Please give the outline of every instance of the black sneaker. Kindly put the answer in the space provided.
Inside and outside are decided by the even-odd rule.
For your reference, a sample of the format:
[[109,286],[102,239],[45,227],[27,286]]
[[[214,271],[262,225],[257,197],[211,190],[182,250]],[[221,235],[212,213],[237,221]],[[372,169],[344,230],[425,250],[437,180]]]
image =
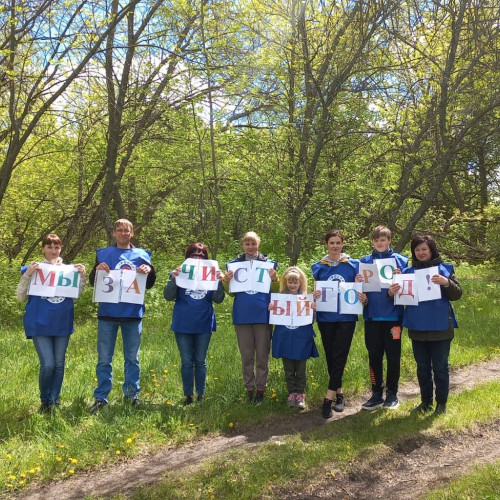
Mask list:
[[183,406],[187,406],[193,403],[193,399],[192,396],[187,396],[183,404]]
[[336,394],[336,400],[334,405],[333,406],[333,410],[336,412],[343,412],[344,410],[345,403],[344,402],[344,395],[342,394]]
[[197,398],[197,402],[201,403],[201,401],[202,403],[204,399],[204,395],[198,395]]
[[437,405],[434,413],[436,416],[441,415],[446,413],[446,405],[442,403],[437,403]]
[[260,405],[263,403],[264,399],[264,391],[262,390],[258,390],[256,395],[255,398],[255,403],[256,405]]
[[324,398],[323,402],[322,411],[322,417],[326,419],[333,417],[332,406],[333,401],[329,399],[325,398]]
[[96,399],[93,405],[89,408],[89,412],[90,414],[94,414],[100,410],[102,408],[108,404],[107,401],[100,399]]
[[398,408],[400,404],[396,394],[395,393],[391,391],[387,391],[386,398],[383,404],[383,408],[385,409],[389,409],[394,410]]
[[371,397],[364,403],[362,404],[361,408],[368,411],[372,411],[384,405],[384,401],[383,397],[382,392],[378,392],[373,392]]
[[433,409],[433,405],[432,401],[430,402],[422,402],[416,407],[412,410],[411,409],[412,413],[427,413],[432,411]]
[[137,407],[141,405],[141,400],[137,397],[136,397],[132,399],[131,404],[132,406]]

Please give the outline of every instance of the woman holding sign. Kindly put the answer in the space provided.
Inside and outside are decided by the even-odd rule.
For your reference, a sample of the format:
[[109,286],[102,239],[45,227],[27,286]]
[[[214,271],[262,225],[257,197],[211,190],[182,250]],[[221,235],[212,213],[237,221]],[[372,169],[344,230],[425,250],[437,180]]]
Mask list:
[[242,239],[242,243],[244,252],[235,259],[226,264],[228,271],[222,280],[227,288],[232,279],[241,291],[234,293],[229,288],[230,294],[234,296],[233,311],[233,322],[237,336],[242,363],[243,378],[247,393],[248,400],[260,405],[263,401],[267,384],[271,338],[271,327],[269,323],[268,305],[270,301],[270,291],[268,285],[266,291],[255,291],[254,287],[262,290],[261,286],[270,278],[272,291],[276,293],[279,289],[278,277],[276,271],[278,264],[259,252],[260,238],[254,231],[245,233]]
[[[327,311],[317,309],[317,321],[321,336],[326,358],[329,378],[328,390],[323,401],[322,414],[323,418],[329,418],[333,415],[332,410],[341,413],[344,409],[344,398],[342,386],[343,375],[358,318],[358,314],[342,313],[340,301],[340,292],[334,298],[333,310]],[[361,281],[357,277],[359,270],[359,261],[351,258],[348,254],[343,252],[344,244],[344,236],[340,230],[331,230],[326,234],[324,239],[328,253],[318,262],[312,265],[313,276],[316,282],[340,282],[339,286],[343,283],[352,283]],[[359,291],[356,294],[355,300],[364,305],[367,301],[367,295]],[[316,289],[313,295],[316,301],[322,296],[322,290]]]
[[[23,320],[26,337],[32,339],[40,361],[39,378],[39,385],[41,404],[39,413],[46,413],[52,410],[59,402],[59,397],[64,377],[65,357],[70,335],[73,333],[74,299],[69,297],[46,297],[30,295],[28,289],[33,275],[39,266],[38,262],[33,262],[27,266],[21,268],[22,276],[17,288],[17,299],[22,302],[27,301]],[[60,266],[64,263],[60,255],[62,248],[62,242],[56,234],[47,234],[42,241],[42,252],[45,258],[43,263]],[[79,286],[80,294],[85,284],[85,268],[81,263],[74,266],[80,275]]]
[[[177,285],[176,279],[181,273],[181,265],[170,273],[170,279],[164,290],[164,296],[167,301],[175,300],[171,329],[174,332],[181,359],[181,374],[185,398],[184,405],[188,405],[193,402],[194,386],[196,386],[197,397],[198,401],[202,401],[205,393],[207,368],[206,361],[206,356],[212,332],[216,330],[216,320],[213,308],[212,302],[221,303],[224,299],[224,290],[220,279],[222,274],[218,270],[216,274],[218,286],[215,291],[202,289],[194,290],[183,288]],[[185,255],[185,259],[208,259],[208,248],[202,243],[193,243],[188,246]]]
[[[411,242],[412,266],[404,270],[403,274],[415,273],[416,287],[420,278],[425,284],[425,289],[431,290],[434,286],[438,288],[440,298],[429,300],[424,300],[424,293],[419,293],[418,305],[406,306],[403,319],[403,326],[408,329],[409,337],[412,341],[413,354],[417,365],[417,377],[419,382],[421,397],[421,404],[414,410],[424,413],[433,410],[433,396],[435,383],[436,415],[445,414],[449,388],[449,371],[448,360],[451,342],[454,337],[454,328],[458,327],[450,301],[458,300],[463,293],[455,275],[452,264],[445,264],[439,255],[436,244],[432,236],[427,235],[415,236]],[[392,284],[387,294],[394,296],[402,287],[398,284]]]

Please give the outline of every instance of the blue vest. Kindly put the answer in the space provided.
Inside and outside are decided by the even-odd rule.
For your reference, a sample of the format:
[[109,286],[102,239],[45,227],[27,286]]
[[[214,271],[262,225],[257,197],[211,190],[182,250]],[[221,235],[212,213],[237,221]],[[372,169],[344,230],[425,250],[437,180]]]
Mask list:
[[195,334],[207,334],[216,331],[216,320],[212,303],[214,291],[198,290],[190,290],[179,287],[177,287],[176,301],[174,306],[171,330],[178,333]]
[[[23,321],[26,337],[31,338],[35,336],[70,336],[74,331],[73,323],[74,315],[74,302],[72,298],[64,297],[51,297],[29,296],[25,309]],[[24,274],[28,266],[21,267],[21,273]]]
[[320,357],[314,341],[315,334],[312,324],[300,326],[293,330],[283,325],[275,325],[272,340],[272,354],[274,358],[286,358],[296,360],[304,360],[312,358]]
[[[394,305],[394,299],[387,296],[387,289],[383,289],[379,292],[366,292],[368,298],[368,302],[364,308],[363,313],[363,317],[367,320],[389,321],[394,320],[399,322],[403,319],[404,306]],[[375,259],[390,258],[394,258],[398,268],[402,271],[408,266],[408,258],[391,250],[390,251],[375,257],[373,254],[363,257],[360,262],[364,263],[373,264]]]
[[[448,330],[449,326],[449,318],[451,314],[453,328],[457,328],[458,326],[451,303],[442,290],[442,298],[434,300],[421,302],[416,306],[406,306],[404,311],[403,326],[410,330],[425,331],[439,331]],[[440,275],[447,277],[454,273],[454,269],[452,265],[442,263],[438,265]],[[409,267],[403,273],[405,274],[414,273],[414,267]]]
[[[112,246],[96,250],[97,262],[105,262],[113,270],[124,269],[131,270],[135,270],[143,264],[152,265],[150,252],[141,248],[136,248],[122,249]],[[99,317],[123,318],[135,318],[140,319],[144,316],[145,306],[140,304],[120,303],[99,303],[98,314]]]
[[[233,324],[264,324],[269,322],[269,315],[268,306],[270,302],[270,293],[252,292],[237,292],[234,296],[232,316],[233,320]],[[256,262],[261,261],[272,262],[275,270],[278,266],[276,261],[271,260],[264,256],[260,259],[255,259]],[[230,261],[230,263],[244,261],[244,255]]]
[[[332,266],[327,263],[317,262],[311,266],[313,275],[315,281],[328,281],[351,282],[355,282],[355,278],[359,271],[359,260],[349,258],[347,262],[341,262],[336,266]],[[330,312],[318,311],[316,314],[316,318],[318,322],[343,322],[356,321],[358,320],[358,316],[354,314],[341,314],[338,312]],[[340,298],[339,296],[337,311],[340,309]]]

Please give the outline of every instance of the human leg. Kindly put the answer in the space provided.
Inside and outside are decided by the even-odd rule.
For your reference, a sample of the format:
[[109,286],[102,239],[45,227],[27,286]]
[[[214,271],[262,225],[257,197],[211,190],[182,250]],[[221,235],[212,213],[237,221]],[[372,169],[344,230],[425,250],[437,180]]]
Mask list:
[[252,325],[234,325],[237,336],[238,343],[242,364],[242,371],[244,384],[248,392],[253,392],[255,388],[255,374],[254,370],[255,350],[255,343]]
[[348,322],[341,322],[335,323],[336,330],[332,345],[332,349],[333,353],[331,361],[331,365],[332,367],[330,376],[329,389],[340,393],[342,388],[342,380],[355,329],[356,323],[350,321]]
[[271,343],[271,326],[268,324],[252,324],[255,342],[255,355],[256,361],[255,382],[257,390],[262,392],[266,390],[269,368],[269,358]]
[[382,323],[386,322],[365,321],[365,345],[368,351],[369,363],[369,370],[372,387],[372,392],[382,392],[383,386],[383,366],[384,344],[384,329]]
[[181,360],[181,369],[180,369],[183,386],[183,391],[185,396],[192,396],[194,389],[194,362],[193,364],[194,358],[193,354],[194,348],[194,334],[188,334],[175,332],[175,336]]
[[211,338],[211,333],[206,334],[200,334],[192,335],[195,337],[194,342],[194,348],[193,352],[194,358],[194,375],[196,390],[199,399],[201,397],[205,394],[207,369],[206,358],[208,349]]
[[448,361],[451,343],[451,340],[443,340],[441,341],[429,342],[430,346],[430,353],[432,360],[432,368],[434,377],[436,401],[437,405],[446,405],[449,392],[449,366]]
[[433,389],[432,370],[430,349],[429,342],[412,340],[412,345],[413,353],[417,366],[417,376],[420,388],[421,397],[421,401],[427,405],[432,404],[433,400]]
[[294,360],[289,359],[283,357],[282,360],[287,388],[289,394],[294,394],[298,392],[296,387],[295,366]]
[[54,404],[51,399],[51,390],[54,367],[54,358],[52,336],[33,336],[33,343],[38,355],[40,364],[39,373],[39,383],[40,399],[43,405],[48,406]]
[[53,342],[54,364],[54,369],[52,378],[52,382],[50,390],[50,398],[54,405],[59,403],[59,397],[61,390],[64,377],[65,365],[65,358],[70,336],[52,336]]
[[306,388],[306,366],[307,360],[294,360],[295,371],[296,387],[296,393],[304,393]]
[[139,355],[141,339],[142,325],[142,320],[121,322],[121,330],[123,342],[124,368],[124,375],[123,392],[126,399],[136,399],[140,390],[140,372]]
[[118,322],[98,319],[98,325],[97,346],[98,360],[96,368],[96,373],[98,384],[94,392],[94,398],[97,400],[107,401],[108,395],[112,387],[113,378],[112,373],[112,363],[119,324]]
[[398,390],[400,374],[401,354],[401,326],[392,324],[388,322],[384,322],[384,349],[386,354],[387,364],[387,375],[386,382],[387,390],[392,392],[394,395],[397,394]]

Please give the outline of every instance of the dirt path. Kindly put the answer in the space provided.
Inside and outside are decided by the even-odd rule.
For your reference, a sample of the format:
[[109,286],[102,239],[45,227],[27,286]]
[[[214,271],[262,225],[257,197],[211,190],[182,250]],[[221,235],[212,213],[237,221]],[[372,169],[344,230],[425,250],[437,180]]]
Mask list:
[[[445,483],[452,477],[470,468],[472,464],[490,462],[500,459],[500,420],[482,429],[439,437],[424,434],[400,444],[396,450],[383,450],[382,456],[368,457],[359,461],[348,475],[340,475],[309,486],[299,493],[279,495],[281,498],[298,499],[328,498],[333,499],[376,499],[380,498],[407,499],[416,498],[430,488]],[[152,484],[162,479],[165,473],[179,471],[188,466],[193,466],[233,448],[254,446],[269,440],[280,440],[288,435],[309,430],[326,424],[316,410],[314,413],[303,413],[275,421],[270,426],[260,426],[241,434],[207,439],[179,449],[166,449],[154,455],[143,455],[108,468],[91,471],[66,480],[35,487],[15,497],[19,500],[43,500],[54,497],[60,500],[81,499],[91,495],[108,496],[119,493],[128,494],[142,486]],[[451,371],[451,390],[457,392],[472,388],[477,383],[500,379],[500,359],[459,370]],[[334,415],[327,423],[356,414],[365,398],[351,400],[343,413]],[[398,394],[401,400],[417,397],[419,393],[417,385],[409,384],[402,386]]]

